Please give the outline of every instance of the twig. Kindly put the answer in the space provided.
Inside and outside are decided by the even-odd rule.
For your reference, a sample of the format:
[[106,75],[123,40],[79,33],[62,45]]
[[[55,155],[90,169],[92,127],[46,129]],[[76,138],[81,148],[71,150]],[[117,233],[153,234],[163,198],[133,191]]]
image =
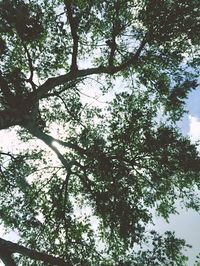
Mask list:
[[8,152],[9,153],[3,152],[0,151],[0,154],[3,155],[11,157],[12,159],[16,159],[16,157]]

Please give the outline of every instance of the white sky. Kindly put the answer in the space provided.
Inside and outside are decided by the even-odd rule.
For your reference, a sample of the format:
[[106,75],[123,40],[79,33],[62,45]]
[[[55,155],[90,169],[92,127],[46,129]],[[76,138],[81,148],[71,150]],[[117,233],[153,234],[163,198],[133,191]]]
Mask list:
[[187,116],[189,117],[189,131],[188,135],[189,135],[192,142],[194,143],[200,140],[200,119],[197,119],[199,118],[191,115]]

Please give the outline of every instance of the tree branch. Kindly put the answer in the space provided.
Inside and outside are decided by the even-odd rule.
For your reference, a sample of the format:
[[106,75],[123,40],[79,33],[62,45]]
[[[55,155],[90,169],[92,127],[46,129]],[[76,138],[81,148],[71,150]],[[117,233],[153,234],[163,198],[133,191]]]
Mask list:
[[49,135],[45,133],[37,127],[34,123],[30,122],[28,122],[24,127],[34,136],[41,140],[53,151],[54,151],[58,158],[66,169],[68,171],[72,170],[71,169],[71,166],[60,152],[53,144],[53,143],[55,140],[54,138]]
[[71,33],[73,40],[73,49],[72,56],[71,69],[71,73],[73,77],[76,76],[76,73],[78,69],[77,63],[78,47],[79,35],[78,37],[77,31],[79,22],[79,18],[73,14],[72,5],[72,0],[65,0],[64,3],[66,7],[67,13],[67,17],[70,25]]
[[3,95],[5,100],[9,106],[12,106],[13,100],[12,102],[13,98],[13,95],[10,90],[7,82],[3,77],[1,74],[1,71],[0,74],[0,89]]
[[13,155],[8,152],[8,153],[0,151],[0,155],[8,156],[14,160],[16,159],[14,155]]
[[115,12],[113,20],[112,38],[113,39],[109,40],[106,42],[107,44],[110,48],[110,55],[108,61],[110,67],[114,66],[113,65],[114,58],[115,56],[115,52],[117,48],[116,39],[117,35],[119,34],[121,29],[120,28],[119,12],[120,10],[120,1],[117,1],[115,5]]
[[80,78],[79,80],[78,78],[75,80],[73,80],[67,83],[68,84],[63,84],[63,87],[58,90],[51,92],[53,93],[48,93],[41,98],[45,98],[52,97],[60,95],[64,92],[66,92],[66,90],[70,89],[74,88],[72,89],[76,88],[76,85],[82,81],[84,80],[84,78]]
[[[45,253],[34,251],[36,250],[29,249],[23,246],[0,238],[0,256],[6,266],[16,266],[16,264],[13,259],[12,260],[11,254],[17,253],[28,257],[32,259],[42,261],[51,265],[66,266],[71,266],[73,265],[69,262],[66,262],[62,259]],[[10,259],[7,255],[7,259],[5,255],[6,254],[10,254]],[[10,260],[10,264],[8,263],[9,258]]]
[[128,59],[121,64],[115,67],[114,66],[113,72],[116,73],[125,69],[131,66],[132,65],[133,65],[137,62],[142,51],[147,42],[147,41],[145,38],[140,44],[140,45],[136,52]]
[[[113,67],[107,66],[101,66],[92,68],[77,70],[76,77],[76,78],[90,76],[88,75],[103,74],[108,74],[112,75],[129,67],[137,62],[142,50],[147,42],[145,38],[141,43],[139,47],[136,52],[123,62],[117,66]],[[40,86],[38,87],[37,91],[31,93],[27,99],[28,102],[36,102],[40,99],[44,97],[48,92],[57,86],[63,85],[64,84],[74,79],[71,75],[71,71],[66,74],[51,78],[50,78]]]
[[3,249],[0,248],[0,258],[4,264],[6,266],[17,266],[17,265],[12,257],[12,253],[8,252],[7,250]]
[[54,141],[58,143],[64,147],[72,149],[79,153],[81,155],[90,155],[90,156],[92,155],[91,152],[81,147],[76,144],[74,144],[70,142],[64,141],[51,137],[52,139],[52,141]]
[[[49,92],[57,86],[62,85],[74,79],[71,75],[71,71],[66,74],[51,78],[50,78],[40,86],[39,86],[37,90],[29,94],[23,102],[24,113],[20,112],[17,110],[12,109],[0,111],[0,129],[4,129],[16,125],[22,125],[26,119],[30,119],[30,115],[26,114],[26,110],[28,110]],[[100,67],[78,70],[77,69],[76,78],[97,74],[108,74],[112,75],[127,68],[132,65],[133,65],[137,62],[142,50],[147,42],[145,38],[141,43],[138,49],[134,55],[117,66],[113,67],[107,66],[108,67],[102,66],[98,66]]]
[[[75,165],[81,168],[81,170],[85,171],[84,167],[76,161],[73,160],[69,163],[59,151],[56,147],[51,144],[55,141],[64,146],[75,150],[81,153],[79,154],[92,156],[91,152],[86,150],[82,148],[77,145],[67,142],[65,142],[58,140],[43,132],[39,129],[34,126],[34,125],[31,124],[26,126],[26,128],[30,133],[36,137],[41,140],[54,151],[58,158],[66,169],[67,170],[66,183],[66,191],[67,189],[68,183],[70,176],[72,172],[71,169],[72,165]],[[81,180],[88,191],[94,196],[94,193],[92,189],[92,185],[94,188],[94,185],[92,181],[87,178],[86,173],[84,176],[78,175]],[[67,191],[64,192],[67,193]]]
[[28,80],[26,81],[29,81],[31,85],[33,90],[35,91],[36,90],[36,86],[33,81],[34,69],[31,56],[29,51],[26,45],[24,43],[23,46],[27,56],[29,68],[30,70],[30,76]]
[[62,102],[64,106],[68,113],[74,121],[78,122],[79,124],[80,125],[84,127],[84,126],[80,120],[80,119],[76,117],[78,116],[76,116],[71,112],[66,103],[60,95],[58,94],[57,96]]
[[8,110],[4,110],[0,111],[0,130],[3,129],[9,128],[9,127],[17,125],[22,125],[26,121],[30,119],[29,115],[23,113],[18,111],[19,110],[13,109],[6,109]]

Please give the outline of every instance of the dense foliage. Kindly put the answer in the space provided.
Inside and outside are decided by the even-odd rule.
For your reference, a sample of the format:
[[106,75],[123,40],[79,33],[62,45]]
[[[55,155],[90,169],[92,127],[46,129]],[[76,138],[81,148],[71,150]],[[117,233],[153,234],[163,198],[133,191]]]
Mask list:
[[5,265],[121,265],[186,265],[187,259],[182,253],[187,246],[184,240],[179,239],[170,231],[161,236],[155,231],[147,230],[153,222],[153,211],[168,220],[169,215],[176,212],[177,201],[187,208],[200,209],[198,193],[200,186],[200,157],[195,145],[177,129],[176,122],[184,115],[184,101],[191,90],[197,87],[199,60],[200,0],[106,0],[102,1],[96,0],[1,0],[0,5],[0,128],[8,135],[17,131],[16,146],[10,152],[3,142],[0,154],[0,219],[6,229],[17,231],[18,245],[0,239],[0,256]]

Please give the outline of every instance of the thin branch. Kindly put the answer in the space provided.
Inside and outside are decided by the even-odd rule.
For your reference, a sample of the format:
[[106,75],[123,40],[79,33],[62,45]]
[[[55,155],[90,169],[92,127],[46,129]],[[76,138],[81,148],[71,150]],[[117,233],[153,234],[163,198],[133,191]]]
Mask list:
[[[26,127],[29,131],[31,133],[36,137],[40,139],[44,142],[54,151],[65,167],[66,160],[63,156],[58,150],[57,148],[52,145],[52,144],[54,141],[66,148],[72,149],[78,152],[82,155],[88,155],[91,153],[83,148],[82,148],[77,145],[70,142],[60,140],[53,137],[45,133],[38,128],[34,128],[36,127],[30,125]],[[68,161],[67,164],[68,166]]]
[[97,79],[90,77],[86,77],[86,79],[90,79],[90,80],[94,81],[100,85],[105,89],[105,87],[103,83],[104,82],[101,82]]
[[102,96],[98,96],[94,97],[86,94],[80,91],[80,95],[81,93],[82,95],[94,100],[100,103],[103,103],[104,104],[108,102],[102,101],[101,101],[98,99]]
[[54,151],[58,158],[66,169],[68,170],[66,171],[71,171],[71,167],[73,164],[77,164],[74,161],[70,163],[69,163],[54,145],[51,144],[54,142],[56,142],[64,147],[71,149],[72,149],[77,152],[81,155],[85,155],[91,157],[89,158],[94,158],[94,154],[93,151],[88,150],[81,147],[76,144],[74,144],[70,142],[60,140],[53,137],[45,133],[30,122],[25,126],[24,127],[34,136],[41,140]]
[[57,97],[61,100],[65,107],[65,108],[74,121],[78,122],[80,126],[81,125],[83,127],[85,127],[80,120],[79,118],[78,120],[77,116],[74,116],[74,115],[69,109],[66,103],[60,95],[57,95]]
[[53,170],[57,169],[56,173],[65,167],[61,166],[46,166],[48,167],[43,167],[39,169],[37,169],[29,174],[30,175],[25,176],[25,178],[26,180],[31,177],[31,176],[36,174],[37,173],[41,171],[43,171],[43,173],[44,175],[44,171],[47,170],[48,170],[47,173],[52,173]]
[[156,190],[156,189],[154,185],[146,176],[141,173],[134,167],[134,171],[136,172],[138,176],[142,177],[145,181],[147,181],[149,185],[150,185],[152,189]]
[[13,155],[8,152],[9,153],[3,152],[0,151],[0,155],[3,155],[11,157],[14,161],[16,159],[14,155]]
[[71,149],[72,149],[78,152],[82,155],[90,155],[92,154],[88,151],[86,149],[82,148],[76,144],[74,144],[70,142],[60,140],[53,137],[45,133],[30,122],[25,126],[24,127],[34,136],[41,140],[55,152],[58,158],[62,163],[65,168],[67,165],[67,169],[69,169],[69,164],[63,156],[59,151],[54,145],[51,144],[54,142],[56,142],[64,147]]
[[55,22],[56,20],[56,19],[60,17],[66,13],[64,10],[63,12],[62,12],[59,14],[55,16]]
[[26,53],[28,60],[29,67],[30,71],[30,76],[28,80],[26,81],[30,82],[31,85],[34,92],[36,90],[36,86],[34,82],[33,81],[34,69],[31,56],[27,47],[24,43],[23,45],[24,49]]

